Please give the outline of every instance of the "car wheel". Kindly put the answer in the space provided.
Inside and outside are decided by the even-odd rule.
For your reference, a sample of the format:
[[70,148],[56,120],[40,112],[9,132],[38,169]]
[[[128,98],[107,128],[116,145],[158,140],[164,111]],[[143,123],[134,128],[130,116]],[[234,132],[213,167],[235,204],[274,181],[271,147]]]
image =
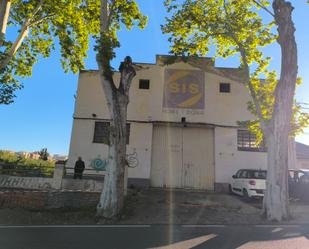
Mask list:
[[250,198],[246,189],[243,189],[243,196],[245,200],[246,201],[250,201]]

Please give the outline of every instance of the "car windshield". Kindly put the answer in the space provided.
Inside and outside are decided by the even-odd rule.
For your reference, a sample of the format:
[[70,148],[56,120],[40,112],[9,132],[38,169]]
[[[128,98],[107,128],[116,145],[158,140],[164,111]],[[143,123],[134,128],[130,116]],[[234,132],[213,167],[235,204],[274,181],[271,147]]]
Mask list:
[[309,176],[309,170],[303,170],[301,171],[305,174],[303,175]]
[[266,179],[266,171],[258,170],[260,171],[248,171],[248,175],[249,177],[247,178],[260,179]]

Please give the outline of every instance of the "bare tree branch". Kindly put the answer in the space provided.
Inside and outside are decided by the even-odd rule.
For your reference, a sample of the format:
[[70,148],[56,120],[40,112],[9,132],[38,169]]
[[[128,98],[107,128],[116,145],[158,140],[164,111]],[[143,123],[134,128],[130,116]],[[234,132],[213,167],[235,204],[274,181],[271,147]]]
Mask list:
[[241,43],[237,43],[239,48],[239,49],[242,59],[244,66],[245,79],[246,81],[245,83],[248,85],[251,97],[252,97],[254,105],[255,105],[258,116],[259,119],[263,120],[262,109],[259,102],[257,98],[257,95],[250,79],[250,73],[249,66],[247,61],[247,57],[244,49]]
[[258,0],[252,0],[255,4],[264,10],[273,17],[275,17],[274,13],[273,13],[265,6]]
[[[247,84],[251,96],[257,112],[258,117],[261,121],[261,122],[262,129],[265,133],[267,128],[263,119],[262,109],[259,102],[257,98],[257,95],[251,81],[250,76],[250,70],[248,62],[246,53],[243,45],[238,39],[233,31],[233,29],[229,28],[229,27],[225,21],[226,28],[229,32],[230,39],[231,37],[236,44],[237,44],[239,53],[240,53],[243,65],[244,73],[244,78],[245,82],[243,83]],[[223,5],[227,21],[229,21],[229,14],[226,5],[226,1],[224,0]]]
[[[100,73],[100,77],[102,77],[101,81],[105,90],[108,94],[106,96],[108,97],[113,96],[113,92],[117,91],[117,89],[114,82],[110,68],[110,62],[108,58],[104,58],[104,55],[98,53],[102,53],[102,49],[103,50],[107,48],[101,48],[101,50],[100,48],[96,57],[99,68]],[[109,31],[108,14],[108,0],[100,0],[101,3],[100,8],[100,29],[101,37],[105,37],[104,39],[108,39],[105,36]],[[100,41],[100,46],[103,46],[105,41]],[[111,100],[108,101],[111,103]]]
[[47,15],[37,20],[31,22],[29,26],[31,26],[29,27],[37,25],[45,21],[46,20],[47,20],[55,16],[57,14],[51,14]]

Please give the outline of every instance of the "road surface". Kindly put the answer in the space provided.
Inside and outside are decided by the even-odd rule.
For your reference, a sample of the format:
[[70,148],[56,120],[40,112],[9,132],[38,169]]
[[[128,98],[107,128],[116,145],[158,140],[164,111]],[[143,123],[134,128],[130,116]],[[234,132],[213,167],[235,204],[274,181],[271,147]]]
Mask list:
[[104,225],[75,226],[0,226],[0,248],[3,249],[123,249],[155,248],[164,249],[185,249],[189,248],[230,249],[238,248],[243,249],[309,249],[309,225],[288,225],[284,226],[260,225],[229,226],[219,225],[176,225],[172,226],[164,225],[112,225],[108,226]]

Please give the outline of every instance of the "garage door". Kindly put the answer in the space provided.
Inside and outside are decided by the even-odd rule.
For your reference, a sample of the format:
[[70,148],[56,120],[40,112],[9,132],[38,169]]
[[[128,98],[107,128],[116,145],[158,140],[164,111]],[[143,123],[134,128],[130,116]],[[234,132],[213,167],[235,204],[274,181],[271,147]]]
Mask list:
[[171,126],[159,126],[154,126],[153,135],[152,155],[151,178],[151,186],[156,187],[187,188],[214,190],[214,166],[213,135],[213,130],[204,128],[175,127]]

